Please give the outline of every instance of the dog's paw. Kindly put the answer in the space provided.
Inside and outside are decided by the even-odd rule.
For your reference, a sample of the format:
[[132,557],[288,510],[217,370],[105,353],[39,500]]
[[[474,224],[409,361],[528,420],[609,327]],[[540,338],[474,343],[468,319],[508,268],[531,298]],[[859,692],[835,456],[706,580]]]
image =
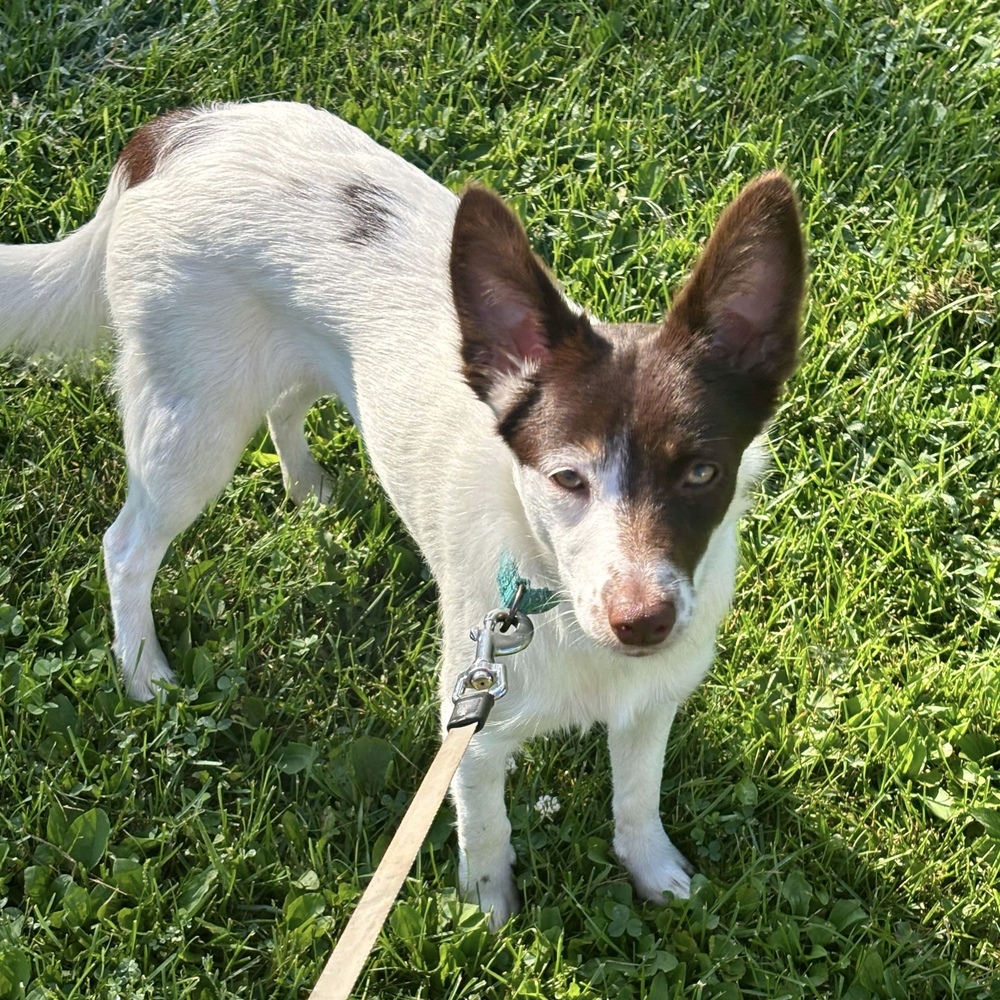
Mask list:
[[666,892],[677,898],[689,898],[691,890],[691,877],[695,869],[664,833],[652,843],[630,844],[615,843],[616,853],[629,872],[639,897],[661,905],[667,901]]
[[175,681],[174,675],[162,653],[148,649],[143,651],[139,664],[134,671],[124,674],[123,679],[128,697],[138,701],[150,701],[164,692],[160,682],[171,684]]
[[468,902],[478,905],[482,911],[489,915],[489,930],[494,933],[500,930],[509,919],[521,909],[521,900],[510,871],[488,875],[484,874],[472,885],[463,887],[462,896]]
[[314,460],[310,460],[303,468],[296,471],[294,478],[289,475],[284,476],[287,493],[294,504],[300,504],[310,497],[314,496],[323,504],[329,504],[334,497],[332,476],[324,467]]
[[479,865],[470,865],[468,856],[462,851],[459,861],[459,880],[460,894],[465,901],[479,906],[481,910],[489,915],[489,930],[496,933],[522,906],[512,873],[514,857],[513,848],[507,842],[490,858],[481,858]]

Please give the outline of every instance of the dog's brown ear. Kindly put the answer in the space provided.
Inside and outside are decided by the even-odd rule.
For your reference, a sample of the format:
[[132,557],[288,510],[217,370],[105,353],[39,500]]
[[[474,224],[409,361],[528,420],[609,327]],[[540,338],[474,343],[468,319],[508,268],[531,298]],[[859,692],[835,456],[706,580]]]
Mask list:
[[521,222],[498,196],[484,188],[472,186],[463,193],[454,224],[450,263],[452,291],[462,336],[463,373],[469,385],[487,403],[498,381],[505,376],[519,374],[534,363],[545,362],[552,348],[576,331],[581,320],[568,307],[543,264],[533,253]]
[[804,288],[805,263],[804,246],[796,198],[788,179],[774,171],[751,182],[725,210],[689,280],[673,304],[664,323],[664,337],[673,342],[693,336],[704,338],[711,356],[748,375],[763,388],[774,393],[796,368],[799,321]]

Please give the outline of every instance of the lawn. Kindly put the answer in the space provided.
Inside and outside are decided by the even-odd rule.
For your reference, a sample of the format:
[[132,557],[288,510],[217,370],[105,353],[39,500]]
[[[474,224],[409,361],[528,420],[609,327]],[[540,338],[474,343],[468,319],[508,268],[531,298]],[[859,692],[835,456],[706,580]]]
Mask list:
[[[661,313],[724,204],[757,172],[782,166],[798,185],[810,244],[811,275],[803,360],[773,426],[774,467],[745,526],[740,586],[712,674],[681,715],[668,750],[662,804],[669,831],[700,872],[692,899],[657,908],[637,901],[611,853],[610,774],[601,732],[563,735],[528,746],[510,776],[509,797],[525,910],[495,937],[455,896],[456,858],[449,807],[443,807],[356,994],[373,998],[934,998],[1000,996],[1000,257],[1000,2],[786,2],[281,2],[277,0],[5,0],[0,15],[0,241],[48,241],[89,219],[126,137],[157,112],[201,101],[278,97],[330,108],[455,190],[474,177],[511,200],[572,296],[608,320],[651,320]],[[0,998],[304,999],[437,747],[435,594],[417,552],[376,485],[354,429],[333,401],[311,415],[314,447],[336,482],[332,505],[286,501],[270,439],[261,431],[225,494],[168,552],[153,595],[159,633],[181,684],[157,705],[125,701],[114,676],[100,538],[124,498],[123,459],[107,354],[88,366],[8,358],[0,363]],[[534,808],[543,794],[559,799],[558,813]]]

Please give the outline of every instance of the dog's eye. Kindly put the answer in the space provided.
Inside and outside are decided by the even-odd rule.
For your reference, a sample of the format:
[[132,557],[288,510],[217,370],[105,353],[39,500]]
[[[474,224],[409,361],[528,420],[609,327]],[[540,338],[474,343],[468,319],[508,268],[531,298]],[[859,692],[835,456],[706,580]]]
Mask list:
[[701,487],[706,486],[715,480],[719,474],[720,470],[718,466],[712,463],[699,462],[691,466],[684,479],[683,485],[689,487]]
[[549,477],[551,481],[563,489],[570,491],[579,491],[586,488],[586,482],[580,474],[571,469],[563,469],[554,473]]

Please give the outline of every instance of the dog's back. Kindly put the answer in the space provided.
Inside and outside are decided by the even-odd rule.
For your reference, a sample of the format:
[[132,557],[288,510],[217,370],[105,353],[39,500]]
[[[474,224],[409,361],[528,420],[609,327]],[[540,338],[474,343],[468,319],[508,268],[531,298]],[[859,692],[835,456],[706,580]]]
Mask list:
[[0,249],[0,347],[84,351],[110,326],[118,342],[116,381],[122,412],[130,488],[125,510],[106,535],[105,552],[116,623],[116,646],[131,694],[148,697],[156,680],[171,675],[156,642],[147,605],[152,579],[167,544],[227,482],[249,437],[266,415],[281,460],[284,478],[293,498],[329,495],[328,477],[310,455],[301,429],[306,411],[320,396],[337,394],[359,424],[388,491],[417,537],[429,537],[429,521],[440,508],[433,482],[420,481],[414,470],[438,461],[437,438],[422,432],[434,418],[453,426],[490,425],[455,375],[458,339],[447,278],[448,242],[457,204],[455,196],[345,122],[306,106],[270,102],[202,108],[164,116],[143,127],[122,151],[95,219],[59,243]]
[[[161,132],[162,158],[149,176],[123,194],[125,208],[109,239],[107,285],[113,319],[125,349],[142,355],[143,378],[173,377],[181,365],[185,382],[200,381],[229,419],[238,413],[246,435],[286,394],[337,395],[362,429],[379,476],[411,529],[420,536],[423,520],[436,506],[431,483],[416,489],[406,471],[440,459],[433,438],[420,431],[436,418],[460,425],[476,419],[476,407],[454,375],[458,341],[447,277],[448,243],[458,201],[454,195],[356,129],[329,114],[303,106],[270,102],[207,109],[176,120]],[[133,362],[123,356],[121,364],[123,386]],[[390,422],[371,410],[391,408]],[[127,146],[119,164],[130,162]]]

